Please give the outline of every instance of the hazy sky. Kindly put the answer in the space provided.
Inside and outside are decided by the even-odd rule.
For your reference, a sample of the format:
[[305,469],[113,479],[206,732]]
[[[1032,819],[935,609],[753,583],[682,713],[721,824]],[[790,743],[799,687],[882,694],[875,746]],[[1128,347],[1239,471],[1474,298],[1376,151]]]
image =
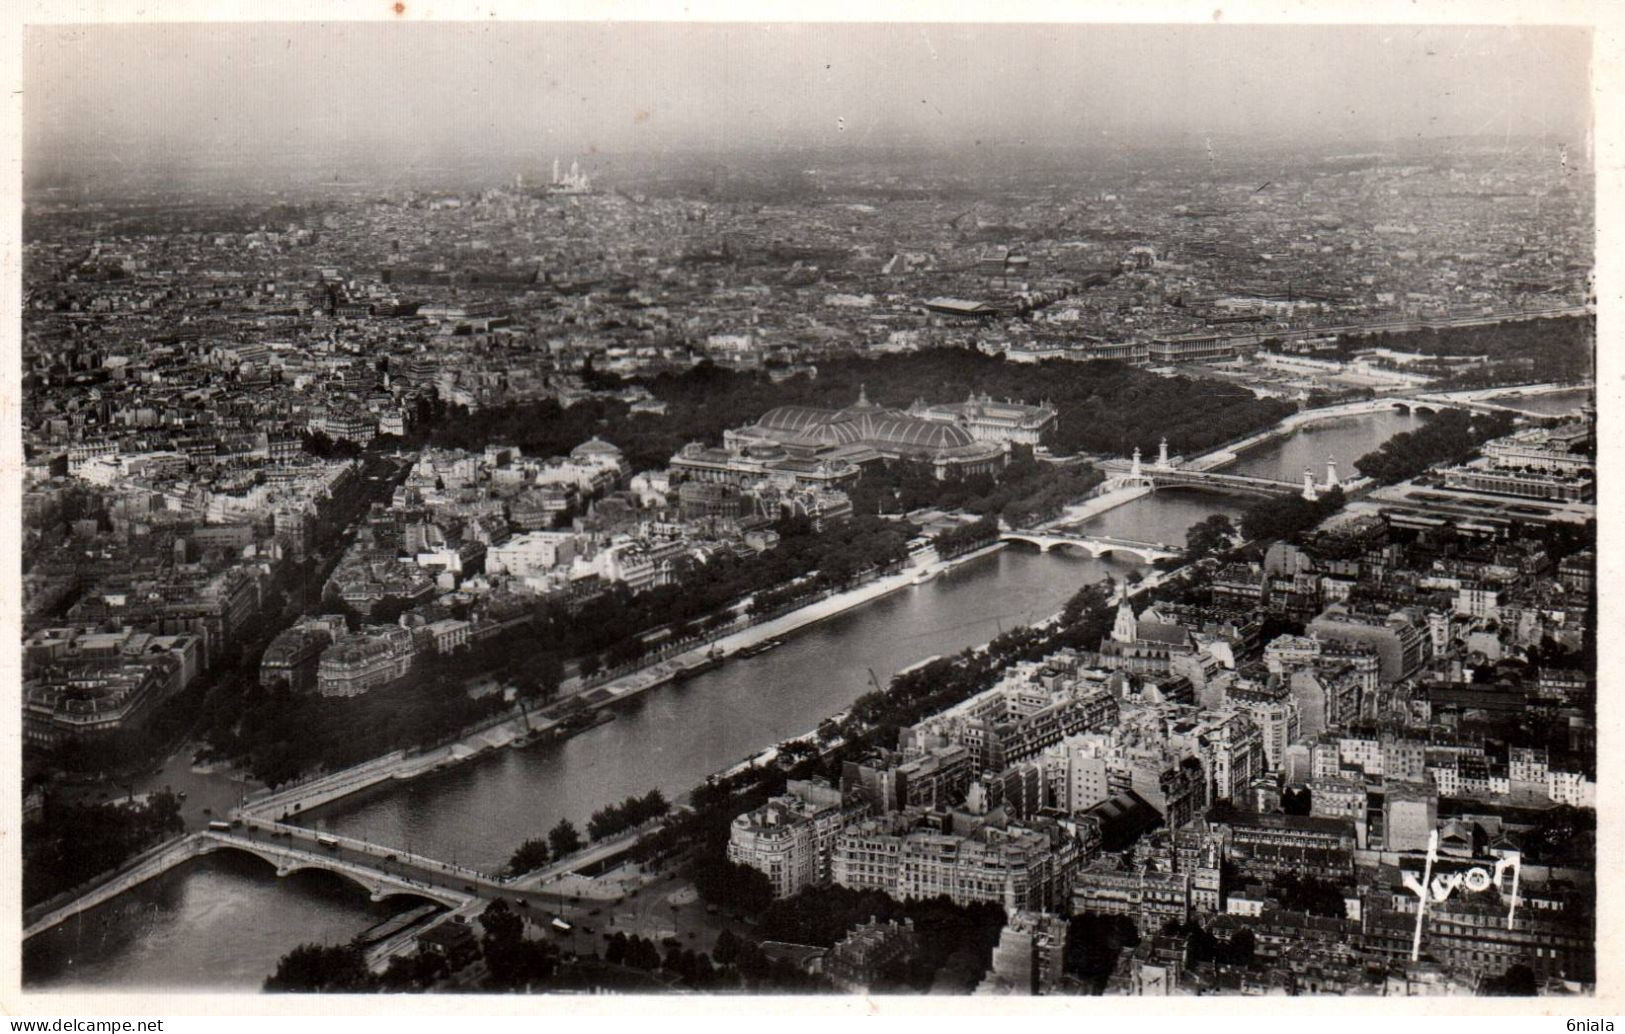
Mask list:
[[791,25],[543,23],[517,24],[256,24],[30,27],[25,34],[25,158],[32,164],[85,155],[139,162],[161,158],[207,162],[220,154],[265,158],[345,147],[403,159],[469,151],[527,158],[684,145],[701,147],[907,143],[962,147],[977,139],[1085,146],[1125,139],[1243,135],[1366,142],[1421,136],[1553,134],[1578,143],[1590,126],[1590,35],[1585,29],[1474,27]]

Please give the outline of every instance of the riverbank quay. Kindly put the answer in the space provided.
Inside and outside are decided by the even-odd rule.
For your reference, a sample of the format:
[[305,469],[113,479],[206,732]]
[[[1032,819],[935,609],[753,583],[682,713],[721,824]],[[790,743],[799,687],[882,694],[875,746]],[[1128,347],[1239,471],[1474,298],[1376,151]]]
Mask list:
[[[954,568],[994,554],[1006,547],[1004,542],[995,542],[955,557],[904,568],[891,574],[879,576],[860,586],[828,596],[768,620],[727,635],[672,658],[603,684],[583,698],[594,706],[617,703],[671,682],[684,670],[704,663],[719,648],[725,658],[734,658],[740,651],[790,634],[915,585],[924,577],[928,580]],[[592,698],[600,691],[608,691],[604,698]]]
[[[593,845],[536,872],[511,880],[424,858],[383,844],[275,821],[275,808],[290,804],[286,791],[255,802],[269,811],[269,817],[243,816],[242,832],[197,835],[150,862],[146,871],[119,880],[95,897],[77,903],[59,919],[104,902],[135,885],[194,857],[222,847],[213,840],[259,838],[252,843],[223,845],[263,855],[299,853],[278,868],[313,867],[354,870],[346,874],[365,882],[381,878],[406,885],[399,890],[410,893],[408,879],[418,879],[419,889],[438,898],[444,894],[511,895],[527,897],[534,893],[592,908],[629,893],[628,873],[609,880],[583,874],[583,869],[626,852],[659,824],[652,824]],[[421,757],[387,756],[323,782],[292,789],[312,799],[336,799],[364,782],[386,774],[408,774],[456,757],[446,748]],[[409,938],[394,938],[369,950],[369,963],[382,966],[393,952],[408,946]],[[853,603],[909,583],[898,578],[862,587],[853,596]],[[997,545],[939,564],[945,568],[996,552]],[[771,752],[748,760],[744,768],[773,762],[777,755]],[[781,743],[818,738],[816,729],[802,736],[785,738]],[[1059,613],[1038,624],[1044,628],[1058,622]],[[1151,582],[1135,588],[1148,588],[1166,576],[1155,574]],[[290,833],[298,839],[292,843],[277,839]],[[974,649],[985,653],[991,645],[985,642]],[[825,744],[825,749],[838,749],[839,740]],[[802,615],[803,622],[817,620],[814,614]],[[928,658],[909,667],[915,668],[931,662]],[[763,629],[763,635],[784,629]],[[445,921],[443,914],[429,922]],[[464,888],[465,878],[475,891]]]
[[[1588,384],[1543,383],[1439,392],[1415,391],[1354,402],[1301,410],[1284,418],[1272,427],[1218,447],[1184,461],[1182,466],[1188,469],[1205,471],[1216,470],[1239,460],[1244,453],[1285,437],[1314,424],[1390,410],[1407,401],[1492,405],[1517,412],[1516,407],[1492,402],[1509,396],[1530,397],[1593,387]],[[1351,463],[1359,457],[1349,457]]]
[[[439,857],[455,857],[492,873],[503,868],[519,841],[543,831],[562,816],[575,820],[608,803],[658,786],[678,806],[668,828],[633,856],[666,873],[698,832],[716,833],[716,815],[754,808],[761,793],[814,768],[826,775],[839,758],[860,756],[870,743],[891,747],[895,741],[852,720],[859,695],[870,689],[869,664],[899,701],[874,713],[914,720],[913,700],[950,680],[957,689],[973,673],[943,664],[979,641],[1011,631],[1007,648],[968,663],[978,677],[997,658],[1028,656],[1053,640],[1084,646],[1074,630],[1038,631],[1081,585],[1134,591],[1137,608],[1178,589],[1133,585],[1153,571],[1088,561],[1075,550],[1012,549],[809,630],[749,662],[729,663],[666,692],[641,696],[608,724],[537,750],[490,751],[480,761],[408,784],[388,785],[293,820],[363,836],[375,843],[407,845]],[[145,885],[82,921],[136,945],[192,927],[223,955],[233,943],[259,941],[276,948],[256,969],[268,972],[276,956],[302,940],[344,941],[352,932],[300,916],[312,936],[300,936],[279,919],[325,904],[333,889],[309,880],[275,881],[236,858],[180,866],[169,880]],[[1300,454],[1352,456],[1369,450],[1368,440],[1422,423],[1379,414],[1307,429],[1317,441],[1306,450],[1291,439],[1250,452],[1242,463],[1268,476],[1269,457],[1290,448],[1281,471],[1302,470]],[[1239,508],[1190,493],[1160,491],[1088,523],[1105,534],[1133,537],[1134,529],[1156,525],[1151,537],[1183,542],[1183,526],[1206,518],[1214,506]],[[214,903],[233,894],[257,894],[246,932],[238,920],[214,923],[196,907],[166,912],[151,908],[161,886],[169,910],[170,884],[187,890],[186,902]],[[55,964],[66,954],[89,959],[93,946],[77,942],[78,921],[37,942],[35,954]],[[803,741],[737,780],[706,785],[707,774],[724,771],[773,741]],[[546,887],[601,895],[638,875],[638,862],[627,862],[607,881],[588,881],[596,866]],[[890,682],[884,674],[912,666],[933,654],[943,676]],[[155,955],[116,948],[110,954],[132,972],[149,973]],[[601,932],[611,914],[653,900],[646,891],[620,906],[592,905],[602,911],[585,922]],[[701,786],[702,819],[685,820],[681,791]],[[823,718],[844,711],[848,717],[832,728]],[[357,908],[356,929],[372,921]],[[839,742],[849,732],[858,744]],[[655,912],[671,912],[662,899]]]
[[[839,723],[847,717],[847,712],[843,711],[829,716],[817,728],[795,736],[787,737],[736,763],[709,776],[707,781],[726,780],[745,772],[775,763],[782,752],[797,744],[820,745],[820,730],[830,723]],[[1208,561],[1196,560],[1169,571],[1151,569],[1136,583],[1118,582],[1107,598],[1106,607],[1115,607],[1126,597],[1132,599],[1170,582],[1182,580]],[[1065,612],[1059,610],[1025,627],[1040,633],[1057,630]],[[894,677],[901,676],[939,660],[941,656],[932,656],[898,671]],[[838,735],[821,744],[822,752],[827,753],[843,745],[846,739]],[[991,639],[967,648],[967,652],[974,656],[986,653],[993,647]],[[890,691],[886,686],[881,692]]]
[[1142,486],[1133,486],[1105,491],[1079,504],[1065,507],[1060,515],[1040,524],[1032,530],[1047,531],[1074,526],[1097,516],[1151,494],[1153,489]]
[[[560,698],[573,698],[577,708],[598,712],[635,700],[654,689],[677,683],[719,663],[744,663],[740,655],[804,628],[934,576],[952,566],[974,560],[1000,547],[995,544],[951,560],[907,568],[743,627],[718,629],[715,634],[685,642],[660,658],[622,672],[601,676],[584,684],[570,679],[561,690]],[[338,773],[324,777],[319,796],[289,795],[277,801],[305,809],[330,802],[390,778],[409,778],[509,744],[523,744],[554,730],[564,713],[557,700],[547,706],[500,714],[481,727],[453,734],[455,742],[385,762],[386,771]],[[1404,400],[1383,398],[1301,411],[1283,418],[1276,426],[1229,443],[1192,461],[1199,466],[1222,463],[1315,424],[1336,422],[1381,412]],[[1069,507],[1043,527],[1073,526],[1144,498],[1150,490],[1138,486],[1104,491]],[[1489,394],[1571,390],[1574,385],[1508,385],[1493,389],[1454,393],[1467,402]],[[1373,486],[1357,480],[1343,482],[1344,491],[1352,498],[1364,497]]]
[[[502,748],[519,744],[558,731],[564,719],[540,713],[555,706],[555,702],[498,718],[443,745],[424,751],[398,750],[340,771],[315,777],[298,784],[252,794],[231,814],[246,818],[280,818],[299,814],[393,780],[409,780]],[[923,572],[932,576],[998,552],[1005,544],[995,543],[950,559],[900,570],[695,647],[686,651],[572,695],[590,710],[615,707],[652,690],[672,684],[688,672],[710,663],[714,650],[729,658],[746,648],[787,635],[914,585]]]
[[24,938],[55,925],[62,920],[117,896],[129,887],[167,871],[189,850],[187,843],[190,837],[183,834],[152,845],[113,869],[107,871],[78,887],[23,909]]
[[1246,452],[1289,436],[1305,427],[1324,422],[1367,415],[1392,409],[1394,405],[1390,399],[1383,398],[1303,410],[1285,418],[1273,427],[1220,447],[1186,461],[1183,466],[1193,470],[1212,471],[1236,462]]
[[[680,651],[622,673],[584,683],[574,677],[561,686],[560,699],[573,698],[580,707],[594,711],[615,707],[661,687],[670,685],[740,653],[848,611],[997,551],[1003,544],[995,543],[955,558],[909,567],[741,628],[702,638]],[[409,779],[505,746],[526,743],[556,730],[563,717],[557,700],[543,705],[495,716],[482,726],[455,734],[452,741],[424,751],[404,751],[248,799],[245,813],[275,817],[324,805],[393,779]],[[1311,423],[1374,412],[1390,404],[1383,399],[1293,413],[1275,427],[1198,458],[1202,462],[1259,445]],[[1075,525],[1145,497],[1152,490],[1136,486],[1107,491],[1070,506],[1042,528]]]
[[[961,556],[903,569],[741,629],[696,642],[686,650],[577,691],[561,694],[575,698],[577,708],[599,713],[634,700],[652,690],[681,681],[686,676],[747,651],[936,576],[942,572],[996,552],[1003,544],[994,543]],[[481,727],[458,734],[454,740],[425,751],[399,752],[251,799],[243,813],[275,818],[307,811],[392,780],[412,779],[507,746],[527,744],[556,730],[564,717],[557,702],[499,716]],[[1054,523],[1077,523],[1144,497],[1149,491],[1141,486],[1105,492],[1067,509]],[[1332,407],[1286,418],[1292,427],[1319,420],[1346,416],[1379,403],[1367,402],[1354,406]],[[1157,584],[1165,576],[1151,571],[1146,587]]]

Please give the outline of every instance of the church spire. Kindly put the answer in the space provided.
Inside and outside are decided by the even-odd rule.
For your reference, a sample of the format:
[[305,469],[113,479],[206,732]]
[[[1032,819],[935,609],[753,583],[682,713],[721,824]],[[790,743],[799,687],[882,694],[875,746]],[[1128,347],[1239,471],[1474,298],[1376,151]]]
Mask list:
[[1137,641],[1138,624],[1131,604],[1126,593],[1119,605],[1111,635],[1112,641],[1120,643],[1133,643]]

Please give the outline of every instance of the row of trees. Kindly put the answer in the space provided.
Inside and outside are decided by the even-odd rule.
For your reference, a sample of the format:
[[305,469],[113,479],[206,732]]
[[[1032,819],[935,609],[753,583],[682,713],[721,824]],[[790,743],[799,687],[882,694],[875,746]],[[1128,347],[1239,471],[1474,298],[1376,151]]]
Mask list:
[[1116,362],[1013,364],[966,348],[821,362],[816,377],[803,374],[776,381],[764,373],[731,371],[706,362],[680,373],[665,373],[640,380],[668,408],[664,414],[631,413],[624,402],[603,398],[587,399],[565,408],[550,400],[468,411],[457,406],[435,405],[421,438],[440,446],[478,449],[493,441],[516,443],[529,454],[558,455],[597,433],[609,433],[636,469],[659,469],[687,442],[719,440],[724,429],[749,424],[772,407],[795,404],[837,409],[850,405],[862,389],[878,404],[904,409],[919,397],[934,402],[961,401],[973,392],[1052,403],[1059,418],[1048,438],[1057,451],[1123,455],[1166,434],[1176,451],[1197,451],[1269,426],[1292,411],[1291,403],[1256,398],[1250,390],[1181,377],[1165,378]]
[[610,939],[606,946],[605,961],[614,965],[624,965],[639,969],[652,970],[660,968],[662,964],[662,958],[659,947],[655,942],[636,935],[629,937],[623,932],[617,931]]
[[754,618],[772,614],[809,600],[824,590],[816,580],[803,579],[784,585],[759,591],[752,597],[749,611]]
[[[283,955],[263,986],[267,992],[308,993],[367,993],[429,990],[451,974],[454,963],[443,955],[420,946],[414,954],[393,957],[384,973],[375,975],[367,965],[364,948],[358,940],[342,945],[302,944]],[[528,992],[542,989],[556,972],[560,961],[558,948],[546,940],[525,937],[525,919],[505,899],[494,899],[479,916],[479,957],[485,962],[485,990],[505,992]],[[474,958],[456,960],[459,968]]]
[[510,876],[518,876],[541,868],[551,860],[551,854],[547,840],[543,838],[532,838],[524,841],[514,852],[504,870],[504,874]]
[[330,945],[307,943],[295,947],[280,958],[274,971],[264,982],[263,989],[268,992],[297,993],[357,993],[380,990],[380,982],[369,969],[363,948],[358,944]]
[[510,858],[503,872],[510,876],[517,876],[537,870],[556,859],[561,859],[580,850],[585,844],[577,828],[567,819],[561,819],[548,833],[545,838],[533,838],[523,841]]
[[[509,993],[566,990],[582,987],[626,987],[638,990],[666,990],[672,978],[695,990],[725,990],[734,988],[791,993],[832,991],[830,984],[784,961],[769,959],[758,944],[725,931],[718,936],[713,953],[696,952],[669,938],[665,948],[649,939],[616,931],[605,943],[601,964],[593,953],[575,961],[575,971],[565,968],[559,950],[544,938],[526,937],[524,916],[502,899],[496,899],[480,914],[478,954],[453,962],[440,954],[420,947],[415,953],[394,957],[382,975],[369,971],[361,944],[303,944],[286,953],[264,985],[266,991],[297,993],[352,993],[409,992],[430,990],[474,959],[483,959],[485,974],[480,990]],[[630,980],[632,969],[648,975],[665,974],[660,980]]]
[[202,708],[209,756],[239,760],[259,779],[276,786],[314,770],[344,767],[396,749],[428,746],[503,709],[499,695],[471,700],[462,687],[470,673],[488,671],[518,687],[522,697],[548,699],[564,678],[564,657],[579,658],[582,675],[638,662],[652,647],[640,633],[667,625],[676,639],[699,631],[704,620],[727,622],[726,606],[756,590],[794,582],[809,586],[808,593],[845,587],[862,571],[902,563],[914,528],[897,522],[859,517],[818,534],[805,518],[789,518],[779,524],[780,548],[748,557],[722,555],[705,564],[693,563],[679,574],[678,583],[633,595],[620,585],[584,603],[545,599],[532,606],[529,623],[470,647],[455,659],[426,659],[410,680],[353,698],[330,698],[292,692],[282,685],[262,687],[248,668],[234,675],[230,692],[213,694],[216,706]]
[[1340,488],[1335,488],[1320,495],[1313,503],[1295,495],[1287,498],[1263,500],[1250,506],[1241,516],[1240,529],[1245,538],[1255,541],[1291,539],[1313,528],[1343,507],[1346,497]]
[[24,826],[22,840],[22,894],[25,907],[48,899],[113,869],[144,849],[184,830],[178,798],[166,791],[151,795],[144,803],[106,804],[72,802],[58,794],[47,794],[40,817]]
[[1190,559],[1198,559],[1226,551],[1231,547],[1236,531],[1231,519],[1225,514],[1214,514],[1188,527],[1186,535],[1186,548]]
[[997,520],[990,516],[985,516],[973,523],[941,532],[932,537],[932,546],[940,557],[949,558],[981,548],[997,540],[999,532]]
[[548,844],[555,858],[563,858],[581,849],[585,844],[577,828],[567,819],[561,819],[548,833]]
[[693,861],[687,873],[701,899],[710,904],[749,915],[755,915],[768,907],[774,899],[773,886],[767,876],[759,870],[730,861],[723,854],[705,853]]
[[977,474],[960,478],[938,479],[929,464],[902,461],[868,469],[850,492],[855,510],[861,513],[901,514],[924,508],[966,511],[990,517],[1003,517],[1014,526],[1025,526],[1057,515],[1064,506],[1085,496],[1104,480],[1101,472],[1089,465],[1058,466],[1037,461],[1028,447],[1015,446],[1009,464],[996,474]]
[[595,812],[587,824],[588,834],[594,842],[604,840],[666,814],[671,806],[659,789],[655,787],[642,797],[630,796],[618,804],[609,805]]
[[499,898],[492,901],[481,914],[479,924],[482,930],[480,945],[487,971],[486,988],[496,991],[534,991],[552,976],[558,965],[560,952],[547,940],[527,938],[524,933],[525,919],[503,899]]
[[712,953],[696,952],[670,939],[663,956],[657,944],[647,938],[617,932],[607,941],[604,962],[649,972],[662,971],[695,990],[722,990],[744,987],[760,992],[775,991],[789,993],[825,992],[832,989],[827,980],[807,974],[787,962],[770,960],[755,942],[741,939],[724,929],[719,935]]
[[858,759],[875,747],[895,744],[898,729],[990,686],[1012,662],[1038,659],[1061,647],[1095,648],[1109,625],[1109,584],[1083,586],[1065,608],[1061,627],[1040,631],[1020,626],[996,638],[983,650],[969,649],[894,677],[888,691],[861,696],[842,723],[826,723],[819,735],[827,742],[839,737],[842,743],[826,751],[804,751],[788,766],[766,766],[707,781],[690,793],[690,809],[638,841],[633,857],[646,862],[686,854],[689,873],[705,900],[750,914],[767,907],[772,899],[771,887],[759,872],[727,862],[725,854],[730,824],[736,814],[762,805],[769,797],[783,793],[787,777],[839,779],[843,761]]
[[251,676],[243,678],[234,721],[229,709],[221,712],[222,721],[209,727],[209,755],[240,760],[257,779],[274,786],[295,779],[311,770],[343,768],[401,748],[430,746],[447,735],[497,713],[505,706],[498,693],[473,700],[465,693],[460,677],[447,671],[435,671],[357,696],[340,698],[293,692],[282,682],[264,688]]
[[1378,449],[1361,457],[1355,464],[1361,474],[1383,484],[1392,484],[1417,476],[1436,464],[1458,463],[1466,460],[1487,440],[1509,434],[1514,428],[1514,416],[1509,413],[1470,413],[1458,410],[1448,410],[1435,415],[1417,430],[1398,434],[1389,439]]
[[1592,377],[1594,366],[1595,316],[1574,316],[1482,326],[1340,336],[1339,355],[1346,358],[1357,351],[1379,347],[1440,357],[1487,357],[1486,361],[1468,364],[1440,364],[1433,370],[1446,376],[1441,387],[1477,387],[1504,383],[1570,381]]
[[781,538],[777,549],[744,557],[722,554],[703,564],[691,561],[681,566],[673,583],[632,595],[620,585],[584,603],[544,598],[533,607],[530,627],[503,639],[517,667],[533,655],[551,653],[568,657],[597,657],[601,665],[612,668],[638,661],[651,647],[640,634],[664,627],[691,631],[746,596],[795,583],[809,585],[808,593],[847,587],[863,571],[897,565],[907,558],[907,543],[915,531],[911,525],[861,515],[819,533],[805,517],[787,518],[775,526]]
[[759,917],[757,929],[761,939],[831,947],[856,926],[868,921],[911,921],[917,938],[917,950],[879,974],[879,981],[870,989],[875,993],[921,993],[940,983],[968,994],[986,971],[1006,918],[1003,908],[993,902],[959,906],[946,896],[898,901],[882,891],[852,889],[834,885],[807,888],[790,897],[773,902]]

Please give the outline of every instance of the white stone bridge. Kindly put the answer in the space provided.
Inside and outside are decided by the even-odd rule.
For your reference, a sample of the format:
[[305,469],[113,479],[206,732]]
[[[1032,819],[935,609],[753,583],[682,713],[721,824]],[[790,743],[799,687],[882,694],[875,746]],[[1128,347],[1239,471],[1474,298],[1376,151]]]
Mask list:
[[1188,467],[1170,460],[1166,439],[1162,439],[1156,463],[1144,463],[1138,447],[1130,460],[1108,460],[1100,465],[1107,478],[1104,487],[1108,490],[1136,486],[1154,489],[1161,487],[1203,488],[1226,493],[1276,498],[1297,495],[1313,502],[1321,493],[1340,486],[1335,460],[1328,458],[1325,482],[1316,482],[1312,469],[1305,469],[1302,479],[1297,481],[1253,475],[1234,474]]
[[252,855],[273,866],[279,878],[309,868],[337,873],[360,885],[376,901],[397,895],[413,895],[454,909],[477,898],[501,893],[503,883],[473,870],[295,826],[251,821],[229,831],[206,830],[192,833],[157,850],[108,881],[29,923],[24,932],[25,939],[55,926],[185,862],[224,849]]
[[[198,855],[230,849],[255,856],[273,866],[280,878],[308,868],[338,873],[363,887],[375,902],[401,893],[416,896],[453,908],[471,901],[478,893],[458,888],[488,881],[483,875],[445,871],[437,878],[433,869],[444,864],[393,853],[383,848],[359,848],[346,844],[330,849],[313,842],[319,834],[308,831],[309,838],[290,832],[300,827],[280,826],[277,834],[250,828],[249,833],[205,831],[194,835],[199,839]],[[371,857],[374,850],[383,857]]]
[[1112,553],[1126,553],[1135,555],[1148,564],[1160,559],[1181,557],[1185,555],[1184,549],[1163,544],[1101,536],[1092,536],[1055,530],[1017,530],[1001,531],[1000,541],[1022,542],[1038,547],[1043,553],[1058,548],[1073,548],[1086,551],[1096,558]]

